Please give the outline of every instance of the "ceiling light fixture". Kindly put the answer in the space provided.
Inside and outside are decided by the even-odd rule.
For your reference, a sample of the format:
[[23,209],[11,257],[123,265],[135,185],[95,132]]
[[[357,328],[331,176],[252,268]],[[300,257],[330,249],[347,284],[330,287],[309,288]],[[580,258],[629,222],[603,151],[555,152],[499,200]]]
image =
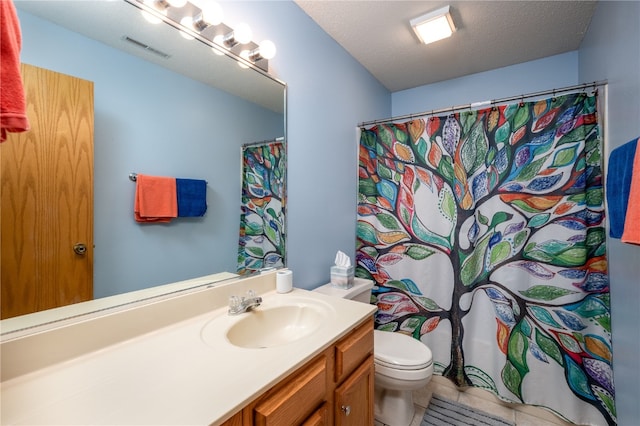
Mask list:
[[[184,27],[190,29],[194,28],[193,22],[193,18],[189,16],[186,16],[181,19],[180,24]],[[183,30],[179,30],[181,36],[186,39],[189,40],[194,40],[194,37]]]
[[410,21],[410,24],[419,39],[422,43],[427,44],[449,37],[456,30],[450,12],[450,7],[448,4],[447,6],[415,18]]
[[187,1],[188,0],[166,0],[166,1],[169,5],[173,7],[180,8],[186,5]]
[[196,38],[210,47],[216,55],[226,55],[237,58],[240,66],[247,68],[254,66],[268,73],[269,61],[276,55],[276,47],[274,43],[268,40],[263,40],[259,45],[251,40],[252,36],[251,28],[245,23],[241,23],[232,28],[222,22],[223,16],[223,11],[219,4],[212,0],[200,1],[200,7],[187,0],[136,0],[141,11],[147,20],[156,23],[165,22],[175,27],[185,39],[192,40]]
[[269,60],[275,57],[276,51],[276,46],[272,41],[268,40],[263,40],[258,47],[248,52],[248,58],[251,62],[255,62],[259,60],[264,59]]
[[233,47],[238,44],[245,44],[250,42],[252,37],[252,31],[250,27],[245,23],[239,23],[235,29],[224,35],[222,37],[218,36],[214,38],[215,42],[229,49]]
[[218,3],[214,2],[209,2],[201,11],[200,13],[193,18],[193,26],[200,32],[210,26],[216,26],[222,23],[223,17],[223,11],[221,7]]

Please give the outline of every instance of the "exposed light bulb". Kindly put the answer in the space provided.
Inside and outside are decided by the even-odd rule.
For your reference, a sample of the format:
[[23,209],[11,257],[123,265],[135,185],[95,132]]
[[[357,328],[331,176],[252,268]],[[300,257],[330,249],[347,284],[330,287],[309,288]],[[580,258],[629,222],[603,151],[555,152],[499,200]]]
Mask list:
[[187,4],[187,0],[165,0],[173,7],[180,8]]
[[239,23],[233,32],[234,34],[234,38],[238,43],[245,44],[250,42],[252,37],[252,31],[248,24],[244,23]]
[[268,60],[273,58],[276,54],[276,47],[274,43],[272,41],[268,40],[263,40],[259,45],[259,52],[261,57]]
[[208,2],[202,10],[202,20],[209,25],[218,25],[222,22],[223,18],[223,11],[221,6],[216,2]]
[[276,52],[276,48],[274,43],[269,40],[265,40],[260,43],[259,47],[249,51],[248,56],[249,60],[254,63],[258,61],[263,59],[267,60],[271,59],[275,56]]
[[[180,24],[185,27],[191,29],[193,28],[193,21],[192,17],[188,16],[186,16],[181,19]],[[182,37],[188,40],[192,40],[195,38],[183,30],[178,31]]]
[[221,34],[220,35],[216,35],[213,39],[213,42],[218,45],[222,47],[226,48],[226,46],[224,42],[225,36]]
[[[226,34],[222,38],[222,44],[225,48],[230,49],[238,44],[246,44],[250,42],[252,36],[252,32],[249,26],[244,23],[240,23],[235,29]],[[214,40],[215,42],[218,37],[215,37]]]

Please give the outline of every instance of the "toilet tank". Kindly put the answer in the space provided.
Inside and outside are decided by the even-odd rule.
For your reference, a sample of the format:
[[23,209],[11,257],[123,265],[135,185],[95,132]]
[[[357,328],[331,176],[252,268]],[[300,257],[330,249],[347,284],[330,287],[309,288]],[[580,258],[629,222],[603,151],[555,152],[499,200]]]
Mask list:
[[354,285],[348,289],[344,289],[336,287],[329,283],[321,286],[313,290],[330,296],[344,298],[369,304],[371,297],[371,291],[373,286],[373,282],[374,281],[355,277],[354,280]]

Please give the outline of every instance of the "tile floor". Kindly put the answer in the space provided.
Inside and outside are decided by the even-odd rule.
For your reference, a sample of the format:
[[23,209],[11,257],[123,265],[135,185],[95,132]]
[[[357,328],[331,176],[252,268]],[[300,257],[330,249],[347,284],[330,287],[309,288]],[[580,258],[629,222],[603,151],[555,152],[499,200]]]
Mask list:
[[[414,403],[416,410],[411,426],[420,426],[425,411],[433,394],[437,394],[447,399],[459,402],[468,406],[475,407],[483,411],[513,422],[518,426],[574,426],[564,421],[553,414],[541,408],[526,405],[508,404],[501,401],[488,391],[476,388],[470,388],[463,392],[458,391],[456,387],[447,379],[440,376],[434,376],[429,384],[423,389],[414,392]],[[376,421],[374,426],[387,426],[380,422]]]

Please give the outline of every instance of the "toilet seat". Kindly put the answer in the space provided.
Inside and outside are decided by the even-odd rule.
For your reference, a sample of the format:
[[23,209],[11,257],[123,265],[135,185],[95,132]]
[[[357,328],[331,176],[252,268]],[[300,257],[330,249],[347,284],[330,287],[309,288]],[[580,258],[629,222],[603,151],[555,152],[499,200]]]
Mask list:
[[419,341],[409,336],[398,333],[374,330],[374,362],[383,369],[408,370],[422,370],[426,369],[432,365],[432,352],[428,347]]

